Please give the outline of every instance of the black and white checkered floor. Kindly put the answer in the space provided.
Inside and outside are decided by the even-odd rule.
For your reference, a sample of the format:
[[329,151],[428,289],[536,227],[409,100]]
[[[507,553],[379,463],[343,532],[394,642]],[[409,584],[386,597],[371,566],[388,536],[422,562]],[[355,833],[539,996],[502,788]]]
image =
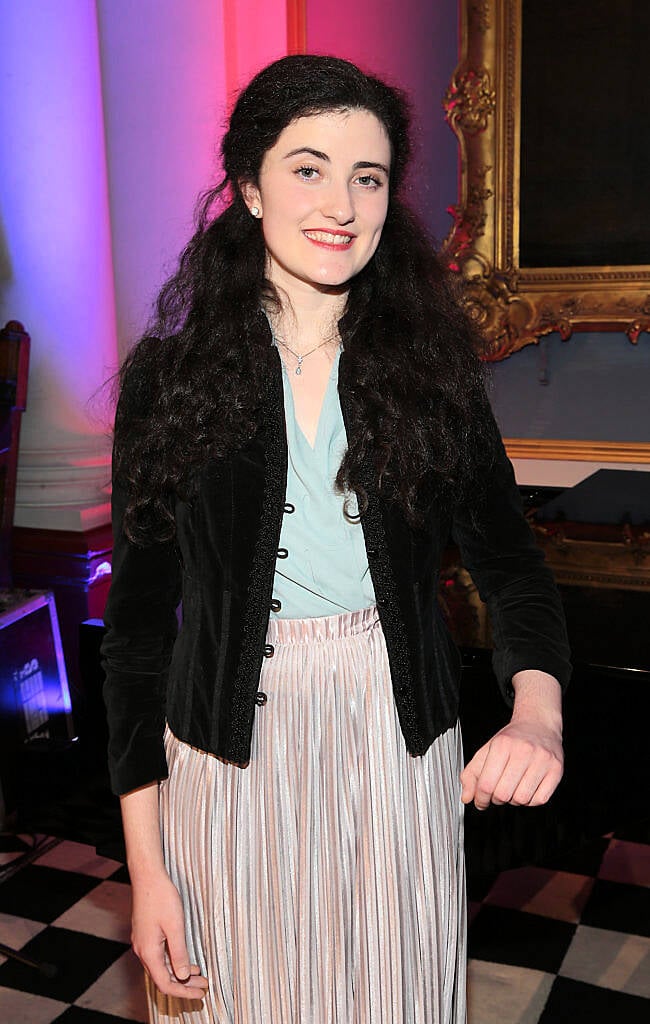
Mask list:
[[[469,1024],[601,1024],[640,1024],[650,1019],[650,855],[646,829],[638,833],[631,829],[594,842],[556,863],[508,871],[470,887],[470,913]],[[97,856],[93,847],[68,841],[53,841],[49,849],[0,883],[0,942],[20,950],[25,956],[57,967],[52,978],[28,965],[0,957],[0,1020],[5,1024],[116,1024],[146,1020],[141,971],[129,947],[130,892],[126,870],[116,861]],[[0,853],[0,878],[20,851]]]

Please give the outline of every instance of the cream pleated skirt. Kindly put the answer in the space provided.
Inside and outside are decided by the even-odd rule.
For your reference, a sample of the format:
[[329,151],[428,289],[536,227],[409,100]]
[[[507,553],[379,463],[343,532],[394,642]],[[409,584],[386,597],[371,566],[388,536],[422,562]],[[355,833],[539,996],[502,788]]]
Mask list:
[[250,764],[244,769],[181,743],[166,730],[169,778],[160,784],[161,823],[167,867],[184,900],[189,955],[209,980],[209,993],[202,1002],[170,1000],[147,985],[151,1021],[165,1024],[461,1024],[465,1021],[465,896],[460,793],[461,748],[458,726],[445,732],[421,758],[409,755],[397,718],[383,633],[374,607],[331,617],[270,621],[267,640],[276,649],[273,657],[264,660],[260,685],[268,700],[256,709]]

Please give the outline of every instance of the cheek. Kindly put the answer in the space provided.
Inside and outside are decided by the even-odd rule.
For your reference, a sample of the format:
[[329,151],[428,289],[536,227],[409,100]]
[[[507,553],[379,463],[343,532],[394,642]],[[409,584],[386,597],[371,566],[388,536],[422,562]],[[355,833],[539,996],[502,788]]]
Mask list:
[[270,252],[274,252],[280,249],[286,248],[288,235],[286,219],[279,216],[277,211],[268,212],[265,210],[263,215],[262,224],[262,231],[266,248]]
[[367,213],[367,222],[371,227],[371,233],[375,244],[377,244],[382,233],[387,215],[387,200],[383,198],[375,204]]
[[284,196],[280,202],[276,197],[273,202],[267,202],[263,207],[262,230],[267,245],[287,243],[299,229],[301,221],[309,211],[308,206],[303,195],[297,192],[293,192]]
[[385,215],[378,219],[375,225],[374,231],[372,233],[371,247],[373,254],[379,244],[383,230],[385,219]]

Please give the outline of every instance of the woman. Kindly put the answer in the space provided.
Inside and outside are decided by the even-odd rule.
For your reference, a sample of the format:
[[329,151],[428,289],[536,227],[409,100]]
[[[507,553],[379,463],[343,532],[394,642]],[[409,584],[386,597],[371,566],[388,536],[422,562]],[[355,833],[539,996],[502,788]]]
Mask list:
[[[197,231],[158,301],[155,330],[134,349],[122,370],[114,449],[114,561],[104,649],[112,779],[120,795],[133,891],[133,945],[147,971],[152,1021],[456,1024],[464,1019],[465,912],[461,802],[539,804],[548,799],[562,773],[560,694],[569,672],[562,612],[552,580],[522,516],[516,486],[486,400],[472,335],[425,236],[399,196],[409,153],[406,107],[400,93],[341,59],[296,55],[276,62],[257,75],[237,100],[222,147],[225,181],[203,198]],[[493,615],[496,673],[513,711],[511,723],[462,768],[457,718],[459,659],[436,607],[437,570],[442,549],[453,535]],[[182,596],[183,622],[177,633],[176,608]]]

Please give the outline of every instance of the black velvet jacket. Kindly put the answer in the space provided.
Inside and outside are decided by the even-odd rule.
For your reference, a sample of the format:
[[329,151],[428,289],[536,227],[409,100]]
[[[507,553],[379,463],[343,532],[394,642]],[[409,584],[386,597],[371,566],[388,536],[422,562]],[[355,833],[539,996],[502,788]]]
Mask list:
[[[244,766],[249,758],[262,658],[274,656],[265,639],[273,592],[274,570],[285,501],[287,454],[281,369],[278,362],[269,384],[261,427],[247,446],[227,461],[212,463],[203,471],[193,500],[176,504],[176,538],[172,541],[138,549],[125,538],[120,525],[127,496],[115,485],[113,495],[114,541],[112,583],[105,616],[108,629],[102,648],[109,729],[109,762],[114,792],[122,793],[167,776],[163,732],[165,719],[178,739]],[[413,756],[423,754],[437,736],[457,721],[461,661],[439,612],[436,597],[440,557],[452,535],[489,609],[494,633],[494,667],[506,701],[512,701],[511,677],[520,669],[543,669],[565,685],[571,673],[562,607],[551,574],[525,520],[510,463],[502,447],[487,484],[487,500],[480,503],[480,521],[473,523],[467,508],[434,506],[423,529],[412,530],[398,509],[375,492],[370,471],[367,476],[369,505],[362,523],[370,571],[389,657],[395,701],[406,744]],[[347,424],[344,352],[339,367],[339,392],[344,419]],[[176,610],[182,598],[183,622],[178,632]]]

